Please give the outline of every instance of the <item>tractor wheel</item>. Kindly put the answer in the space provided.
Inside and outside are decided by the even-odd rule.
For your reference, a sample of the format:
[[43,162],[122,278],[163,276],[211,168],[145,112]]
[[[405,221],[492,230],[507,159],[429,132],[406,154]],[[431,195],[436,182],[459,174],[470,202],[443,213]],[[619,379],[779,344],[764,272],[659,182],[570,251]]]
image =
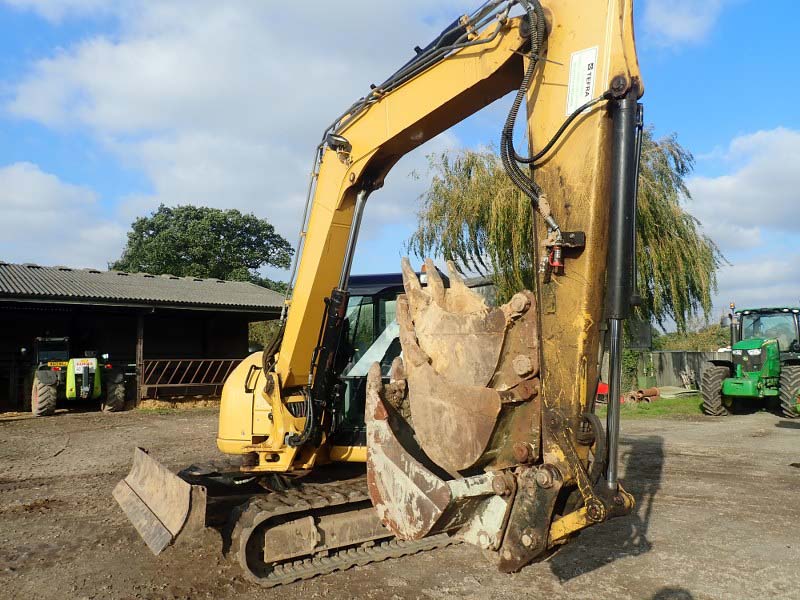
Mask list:
[[34,377],[31,395],[31,410],[34,416],[48,416],[54,414],[56,407],[57,391],[55,385],[48,385],[44,384],[36,377]]
[[119,412],[124,410],[126,392],[124,382],[120,382],[116,383],[108,383],[106,386],[106,397],[105,402],[103,405],[103,411],[108,412]]
[[728,367],[715,365],[706,365],[703,371],[701,381],[701,392],[703,400],[702,408],[704,413],[711,416],[728,416],[730,413],[723,403],[722,392],[722,381],[730,376],[730,371]]
[[782,366],[780,377],[780,393],[781,409],[784,416],[792,419],[800,417],[800,413],[797,412],[798,394],[798,390],[800,390],[800,366]]

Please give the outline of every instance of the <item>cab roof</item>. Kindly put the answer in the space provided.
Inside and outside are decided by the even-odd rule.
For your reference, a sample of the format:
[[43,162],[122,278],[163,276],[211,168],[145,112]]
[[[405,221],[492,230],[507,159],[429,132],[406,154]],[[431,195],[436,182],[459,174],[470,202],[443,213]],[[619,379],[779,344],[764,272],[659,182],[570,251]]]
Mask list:
[[737,314],[760,313],[786,313],[790,312],[795,313],[800,313],[800,307],[762,307],[760,308],[750,308],[738,309],[734,312]]

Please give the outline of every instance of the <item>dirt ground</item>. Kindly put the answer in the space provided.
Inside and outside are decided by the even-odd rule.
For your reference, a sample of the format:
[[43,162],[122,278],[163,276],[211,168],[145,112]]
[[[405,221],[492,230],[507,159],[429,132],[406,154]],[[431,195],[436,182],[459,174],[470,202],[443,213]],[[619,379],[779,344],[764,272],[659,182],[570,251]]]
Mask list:
[[170,548],[158,558],[152,556],[110,496],[113,486],[128,470],[134,445],[143,445],[172,469],[218,456],[214,443],[216,416],[212,410],[198,410],[161,414],[143,412],[62,414],[46,419],[0,417],[0,596],[11,598],[153,598],[275,598],[358,598],[393,599],[482,598],[681,599],[800,598],[800,424],[763,413],[721,419],[623,421],[623,479],[638,501],[636,514],[592,528],[549,560],[510,576],[495,572],[477,549],[462,545],[351,570],[269,591],[247,585],[236,567],[219,556],[212,541]]

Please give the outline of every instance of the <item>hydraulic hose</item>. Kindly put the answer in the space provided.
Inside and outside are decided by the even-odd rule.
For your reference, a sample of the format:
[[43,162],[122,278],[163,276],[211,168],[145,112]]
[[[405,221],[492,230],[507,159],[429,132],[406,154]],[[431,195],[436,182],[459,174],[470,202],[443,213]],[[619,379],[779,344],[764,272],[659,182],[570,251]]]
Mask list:
[[[544,12],[539,0],[519,0],[520,5],[525,9],[531,29],[530,52],[530,60],[519,88],[514,98],[501,134],[501,158],[503,166],[512,182],[530,198],[533,208],[538,210],[541,189],[530,176],[526,175],[519,166],[515,158],[516,154],[513,144],[513,131],[518,113],[526,94],[529,90],[535,69],[539,61],[538,53],[542,46],[545,34],[544,28],[545,24]],[[558,230],[557,224],[549,217],[548,226],[551,230]]]
[[558,130],[543,148],[533,156],[529,157],[523,157],[514,152],[514,157],[517,162],[521,163],[534,165],[548,153],[575,119],[585,111],[599,103],[613,98],[611,91],[607,91],[602,95],[587,102],[574,111],[563,123]]

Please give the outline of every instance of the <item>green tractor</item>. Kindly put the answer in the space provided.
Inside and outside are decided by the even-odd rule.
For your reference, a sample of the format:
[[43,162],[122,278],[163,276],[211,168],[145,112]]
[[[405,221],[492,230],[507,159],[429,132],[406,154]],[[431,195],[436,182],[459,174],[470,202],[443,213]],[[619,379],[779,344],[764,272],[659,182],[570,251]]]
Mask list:
[[800,418],[800,308],[785,307],[738,310],[731,304],[730,324],[731,330],[731,360],[714,360],[707,364],[702,374],[701,385],[704,413],[714,416],[726,416],[738,406],[755,401],[764,400],[779,404],[781,413],[788,418]]
[[99,361],[94,352],[86,352],[83,358],[71,358],[69,337],[40,337],[35,339],[34,348],[31,396],[31,411],[36,416],[44,416],[51,415],[55,412],[57,400],[103,400],[103,411],[114,412],[123,410],[125,402],[125,383],[123,370],[115,367],[108,362],[108,355],[103,355]]

